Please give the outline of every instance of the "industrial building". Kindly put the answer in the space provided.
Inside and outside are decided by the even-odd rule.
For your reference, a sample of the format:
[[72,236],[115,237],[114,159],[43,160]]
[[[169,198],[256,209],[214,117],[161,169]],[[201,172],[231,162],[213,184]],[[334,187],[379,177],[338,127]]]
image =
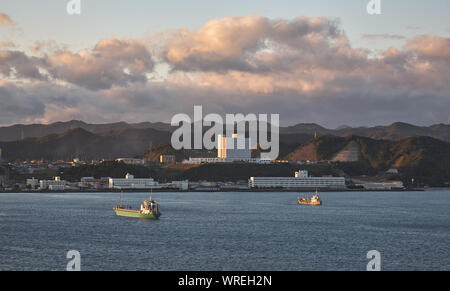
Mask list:
[[402,190],[404,189],[404,185],[402,181],[390,181],[378,182],[364,181],[360,181],[353,179],[353,182],[354,180],[356,186],[360,186],[366,190]]
[[144,165],[144,161],[143,159],[131,158],[118,158],[114,161],[120,162],[124,162],[125,164],[132,165]]
[[243,161],[251,159],[250,139],[240,136],[236,135],[238,134],[234,134],[230,137],[225,137],[221,135],[217,135],[217,142],[218,158],[226,159],[228,161],[234,161],[243,160]]
[[250,177],[249,182],[249,188],[273,188],[296,189],[346,189],[345,181],[345,177],[313,177],[309,176],[307,170],[295,172],[294,177]]
[[189,160],[184,160],[183,163],[188,164],[216,163],[229,163],[236,162],[259,163],[269,163],[270,161],[251,157],[251,143],[249,138],[247,138],[234,134],[230,137],[225,137],[222,135],[217,135],[217,157],[204,157],[194,158],[190,157]]
[[112,189],[149,189],[155,187],[158,183],[152,178],[134,178],[134,175],[127,173],[129,174],[126,174],[125,178],[109,178],[109,188]]
[[62,191],[66,189],[66,182],[65,180],[61,180],[60,177],[54,177],[54,180],[40,180],[39,183],[39,190],[47,190],[47,189],[51,191]]
[[160,155],[160,163],[167,164],[172,164],[176,162],[176,158],[175,155]]

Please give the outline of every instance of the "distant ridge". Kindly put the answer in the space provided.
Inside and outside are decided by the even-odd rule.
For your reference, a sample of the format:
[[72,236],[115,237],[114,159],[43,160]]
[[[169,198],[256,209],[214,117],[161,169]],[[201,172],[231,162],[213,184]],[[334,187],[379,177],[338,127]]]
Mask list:
[[38,138],[53,134],[60,134],[72,129],[79,128],[95,134],[112,131],[121,131],[129,129],[155,129],[161,131],[170,131],[171,127],[170,124],[159,122],[153,123],[149,122],[135,123],[118,122],[114,123],[96,124],[91,124],[78,120],[74,120],[66,122],[57,122],[49,124],[33,124],[27,125],[19,124],[6,127],[0,127],[0,141],[15,141],[30,138]]
[[430,126],[418,126],[401,122],[397,122],[387,126],[361,127],[341,127],[338,129],[327,129],[316,124],[299,124],[292,126],[280,128],[280,133],[307,133],[312,134],[316,133],[319,135],[331,135],[343,137],[350,135],[356,135],[364,137],[369,137],[374,139],[393,140],[397,140],[409,137],[427,136],[450,142],[450,125],[442,124],[437,124]]
[[74,128],[58,134],[53,134],[37,138],[28,138],[18,141],[0,142],[0,147],[2,147],[4,157],[10,160],[70,160],[74,158],[78,158],[88,161],[98,159],[112,159],[120,157],[132,157],[141,156],[148,150],[151,145],[163,143],[170,140],[170,132],[148,128],[140,129],[134,128],[117,131],[111,131],[99,134],[92,133],[82,128]]
[[[361,127],[355,127],[341,126],[336,129],[328,129],[317,124],[313,123],[302,123],[291,126],[284,127],[280,127],[280,134],[293,135],[331,135],[344,137],[350,135],[355,135],[377,139],[398,140],[406,137],[417,136],[427,136],[450,142],[450,125],[444,124],[437,124],[429,126],[418,126],[401,122],[397,122],[387,126]],[[20,124],[4,127],[0,127],[0,141],[4,142],[21,140],[28,138],[37,138],[46,136],[52,134],[60,134],[69,130],[77,128],[81,128],[89,132],[97,134],[102,134],[107,132],[122,131],[133,129],[154,129],[160,131],[170,132],[174,130],[170,124],[161,122],[150,122],[132,123],[122,122],[99,124],[91,124],[78,120],[63,122],[57,122],[49,124],[34,124],[26,125]]]

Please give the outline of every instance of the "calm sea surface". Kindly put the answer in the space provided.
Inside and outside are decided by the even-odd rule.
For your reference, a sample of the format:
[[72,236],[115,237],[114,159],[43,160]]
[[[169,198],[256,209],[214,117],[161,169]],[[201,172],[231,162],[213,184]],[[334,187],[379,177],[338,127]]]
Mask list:
[[[77,250],[81,253],[81,270],[365,270],[368,262],[366,255],[369,250],[376,250],[381,253],[381,270],[450,270],[450,190],[436,190],[421,192],[354,192],[320,193],[325,205],[319,207],[301,206],[296,203],[297,193],[154,193],[152,197],[160,203],[162,215],[159,221],[150,221],[116,217],[112,209],[119,201],[120,193],[0,194],[0,270],[65,270],[69,260],[66,256],[68,250]],[[148,197],[147,193],[124,193],[124,201],[136,208]]]

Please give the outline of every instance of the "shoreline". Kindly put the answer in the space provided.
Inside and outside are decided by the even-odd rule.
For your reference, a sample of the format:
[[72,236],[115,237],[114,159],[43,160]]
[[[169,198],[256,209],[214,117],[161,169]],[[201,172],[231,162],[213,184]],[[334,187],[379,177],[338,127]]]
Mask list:
[[[317,189],[268,189],[217,189],[212,190],[210,189],[206,190],[198,189],[187,190],[171,189],[153,189],[152,193],[177,192],[189,193],[198,192],[208,192],[212,193],[229,192],[313,192]],[[74,190],[52,191],[47,190],[39,191],[0,191],[0,193],[11,194],[21,193],[25,194],[34,193],[50,194],[51,193],[118,193],[122,192],[127,193],[131,193],[150,192],[152,189],[125,189],[121,190],[117,189],[103,189],[99,190]],[[319,192],[419,192],[429,190],[446,190],[450,189],[450,188],[410,188],[406,189],[318,189]]]

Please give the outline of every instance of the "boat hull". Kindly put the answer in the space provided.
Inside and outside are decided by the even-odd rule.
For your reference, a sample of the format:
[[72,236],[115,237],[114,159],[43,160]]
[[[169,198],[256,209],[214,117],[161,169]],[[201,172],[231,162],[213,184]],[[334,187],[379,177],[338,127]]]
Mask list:
[[298,204],[303,205],[309,205],[318,206],[322,205],[322,201],[321,200],[317,201],[304,200],[298,199]]
[[146,214],[139,212],[141,211],[126,209],[114,209],[115,212],[117,216],[134,218],[145,219],[157,219],[159,218],[161,214],[160,213],[156,214]]

